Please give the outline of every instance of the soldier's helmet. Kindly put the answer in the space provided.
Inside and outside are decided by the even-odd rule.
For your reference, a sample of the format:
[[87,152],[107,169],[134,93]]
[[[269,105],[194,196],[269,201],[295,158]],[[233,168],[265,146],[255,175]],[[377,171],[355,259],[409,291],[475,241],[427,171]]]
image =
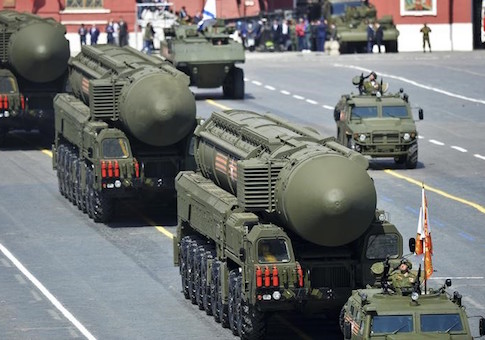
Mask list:
[[412,268],[412,264],[408,259],[404,258],[402,258],[400,262],[400,266],[402,264],[406,264],[409,270],[413,269]]

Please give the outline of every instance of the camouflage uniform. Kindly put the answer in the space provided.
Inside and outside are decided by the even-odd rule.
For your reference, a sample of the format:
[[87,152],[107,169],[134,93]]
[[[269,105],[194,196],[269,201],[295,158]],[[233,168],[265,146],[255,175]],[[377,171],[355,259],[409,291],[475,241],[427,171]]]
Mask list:
[[399,290],[404,287],[413,287],[413,286],[417,280],[417,278],[416,274],[415,274],[408,269],[412,268],[410,263],[406,261],[407,262],[401,262],[401,264],[406,264],[407,267],[404,271],[399,268],[395,270],[391,274],[389,278],[392,283],[392,285],[395,289]]
[[431,29],[425,24],[424,25],[420,30],[420,31],[423,35],[423,52],[425,52],[425,45],[428,44],[429,50],[431,53],[431,48],[429,34],[431,33]]

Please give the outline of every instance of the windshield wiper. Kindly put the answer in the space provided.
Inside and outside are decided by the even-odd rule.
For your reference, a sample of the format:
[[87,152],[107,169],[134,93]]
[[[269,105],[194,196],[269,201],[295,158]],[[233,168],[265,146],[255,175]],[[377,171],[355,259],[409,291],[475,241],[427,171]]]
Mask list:
[[408,325],[406,324],[404,324],[399,327],[399,328],[392,332],[392,334],[396,334],[406,326]]
[[454,324],[445,331],[445,333],[449,333],[459,322],[459,320],[457,320]]

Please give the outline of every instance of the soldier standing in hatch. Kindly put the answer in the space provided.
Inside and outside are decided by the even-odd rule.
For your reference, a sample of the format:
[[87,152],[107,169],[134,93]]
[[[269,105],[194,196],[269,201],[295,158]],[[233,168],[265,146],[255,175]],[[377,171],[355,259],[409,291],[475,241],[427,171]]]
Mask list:
[[424,23],[424,25],[420,30],[420,31],[423,35],[423,51],[425,54],[425,46],[427,42],[429,50],[430,54],[431,52],[431,48],[429,34],[431,33],[431,29],[428,27],[426,23]]
[[402,259],[399,266],[389,277],[395,290],[405,287],[413,287],[417,279],[416,275],[410,271],[412,264],[406,259]]

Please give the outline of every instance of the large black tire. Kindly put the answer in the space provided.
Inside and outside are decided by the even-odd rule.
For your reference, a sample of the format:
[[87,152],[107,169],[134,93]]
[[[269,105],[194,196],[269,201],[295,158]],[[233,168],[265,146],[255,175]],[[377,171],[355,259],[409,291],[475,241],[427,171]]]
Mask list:
[[241,68],[234,67],[233,70],[234,75],[233,76],[233,82],[234,91],[233,98],[236,99],[244,99],[245,93],[244,72]]
[[232,68],[227,75],[224,81],[223,86],[223,93],[225,97],[236,99],[243,99],[245,90],[244,87],[244,74],[243,70],[237,67],[232,67]]
[[207,281],[208,262],[214,259],[215,255],[215,250],[212,248],[210,248],[203,257],[202,271],[203,271],[202,278],[203,276],[202,285],[202,289],[204,290],[203,301],[203,305],[207,315],[213,315],[211,295],[211,285]]
[[196,265],[197,276],[196,287],[196,302],[198,306],[199,310],[204,310],[204,296],[206,292],[207,282],[207,264],[206,260],[207,252],[208,251],[207,246],[201,245],[198,249],[198,259]]
[[188,250],[188,259],[187,263],[188,273],[188,280],[189,296],[192,304],[197,304],[197,281],[198,281],[196,265],[198,255],[198,251],[199,245],[197,239],[192,239],[189,245]]
[[84,213],[86,212],[86,185],[81,182],[81,168],[85,168],[86,171],[86,166],[84,163],[80,163],[78,177],[78,200],[77,205],[80,210]]
[[94,192],[93,188],[94,176],[92,170],[93,169],[88,168],[86,174],[86,195],[85,197],[86,211],[88,215],[91,219],[94,219],[94,196],[93,192]]
[[417,167],[418,159],[418,144],[416,143],[412,145],[409,147],[408,152],[406,159],[406,168],[409,169],[414,169]]
[[188,280],[187,256],[188,248],[189,243],[190,244],[191,240],[189,236],[183,237],[180,243],[179,254],[179,270],[181,277],[182,291],[186,299],[190,299]]
[[97,223],[104,223],[108,222],[111,218],[113,211],[113,200],[109,197],[107,197],[104,193],[97,190],[93,190],[93,202],[94,204],[93,209],[94,215],[93,220]]
[[244,340],[257,340],[264,339],[266,334],[266,318],[264,313],[256,309],[255,306],[250,306],[246,301],[242,301],[241,307],[241,320],[242,324],[240,337]]
[[64,176],[64,154],[65,150],[64,145],[59,145],[56,155],[57,171],[58,183],[59,191],[63,197],[64,195],[65,197]]
[[229,294],[228,313],[230,328],[233,334],[237,336],[241,335],[242,331],[242,276],[238,270],[234,270],[230,272],[229,283]]
[[220,316],[220,312],[219,295],[220,297],[219,290],[219,283],[218,285],[219,277],[219,271],[220,263],[217,259],[213,261],[211,276],[210,291],[212,314],[215,321],[219,323],[221,322]]
[[76,206],[78,205],[79,197],[80,186],[79,183],[79,160],[77,156],[78,155],[73,154],[72,159],[72,174],[71,179],[72,177],[71,183],[72,181],[72,203]]

